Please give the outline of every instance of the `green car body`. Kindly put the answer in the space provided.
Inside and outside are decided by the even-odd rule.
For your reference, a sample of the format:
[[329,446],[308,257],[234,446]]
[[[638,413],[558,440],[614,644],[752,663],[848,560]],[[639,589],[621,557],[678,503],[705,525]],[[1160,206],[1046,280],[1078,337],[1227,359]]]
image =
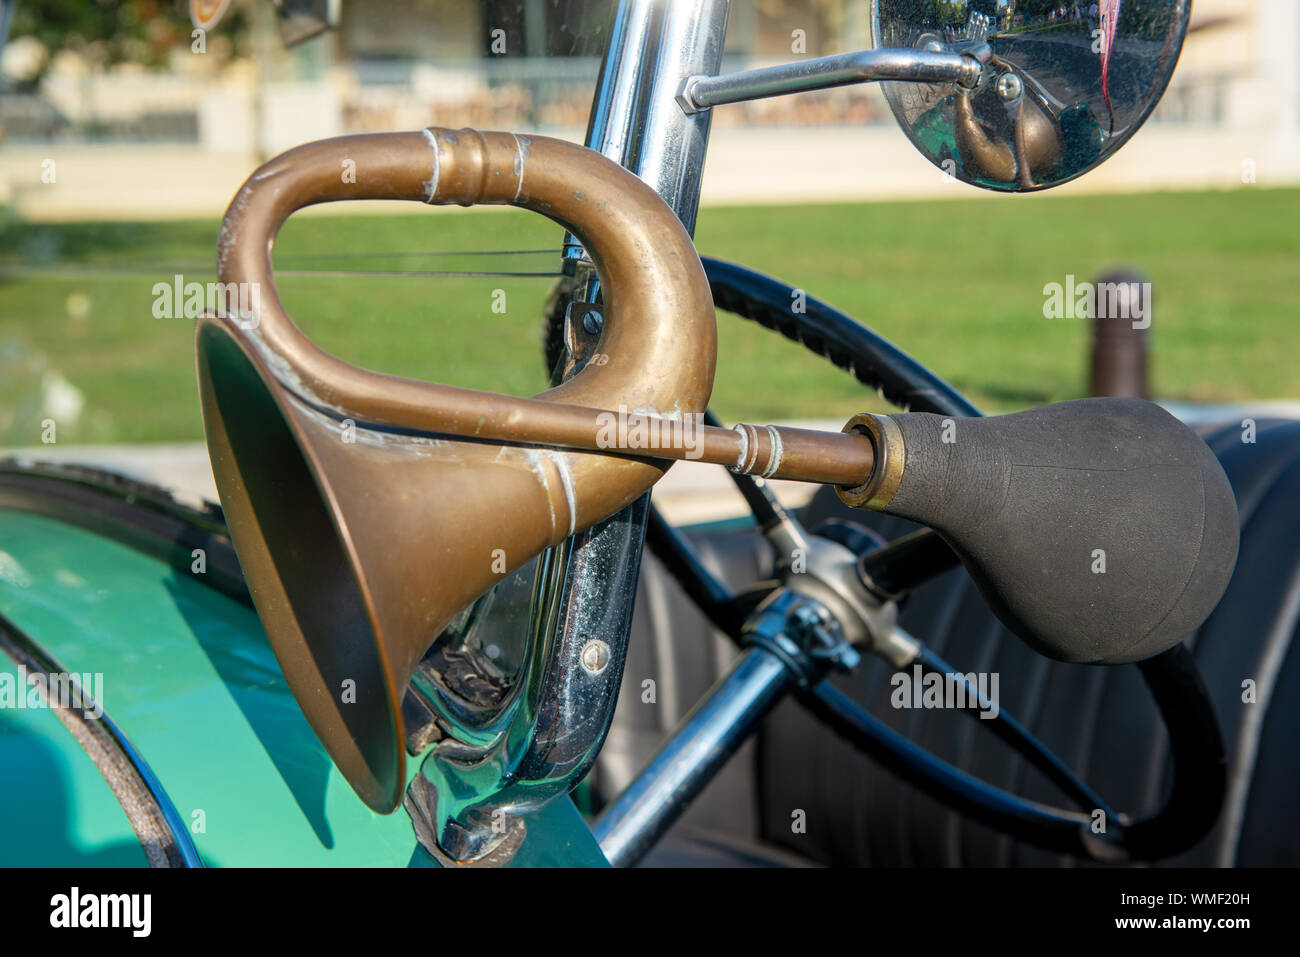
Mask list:
[[[335,768],[297,706],[253,609],[205,581],[204,562],[196,551],[189,568],[92,528],[94,522],[63,520],[0,500],[0,615],[84,684],[157,780],[204,866],[437,866],[419,844],[405,811],[382,816],[368,811]],[[20,707],[12,699],[0,712],[0,866],[146,866],[146,857],[123,807],[94,762],[53,709]],[[571,799],[555,800],[528,822],[528,837],[513,865],[600,865],[605,860]],[[0,655],[0,675],[19,676],[18,664]]]

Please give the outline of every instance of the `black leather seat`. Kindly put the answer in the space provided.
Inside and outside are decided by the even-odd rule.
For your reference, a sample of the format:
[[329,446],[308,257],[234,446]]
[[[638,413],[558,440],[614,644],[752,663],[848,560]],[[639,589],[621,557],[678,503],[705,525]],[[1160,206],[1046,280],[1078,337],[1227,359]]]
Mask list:
[[[1239,866],[1300,865],[1300,830],[1293,815],[1300,765],[1291,737],[1300,722],[1300,642],[1292,642],[1300,616],[1300,421],[1259,421],[1254,443],[1245,443],[1240,421],[1201,431],[1232,481],[1243,529],[1237,567],[1224,599],[1190,644],[1212,696],[1228,747],[1230,780],[1226,806],[1217,827],[1199,846],[1165,864]],[[732,864],[787,863],[792,852],[807,862],[844,865],[1012,866],[1074,863],[1017,842],[961,817],[879,769],[816,722],[794,701],[786,701],[687,813],[666,850],[648,863],[685,862],[680,848],[702,835],[733,850]],[[1056,663],[1035,654],[1000,625],[960,569],[919,588],[903,611],[902,624],[960,670],[999,672],[1001,702],[1119,808],[1143,817],[1158,808],[1169,784],[1167,741],[1157,712],[1135,666],[1103,668]],[[730,642],[714,633],[655,559],[647,554],[634,622],[624,685],[611,734],[593,778],[598,797],[615,795],[735,655]],[[889,667],[872,658],[843,685],[883,719],[932,751],[973,773],[1032,798],[1059,804],[1055,790],[977,723],[951,711],[898,711],[889,706]],[[691,535],[707,565],[737,589],[771,574],[771,554],[762,540],[749,531]],[[829,490],[821,490],[802,516],[810,529],[831,517],[852,519],[894,538],[913,527],[900,519],[844,509]],[[800,811],[807,830],[796,834],[791,822]]]

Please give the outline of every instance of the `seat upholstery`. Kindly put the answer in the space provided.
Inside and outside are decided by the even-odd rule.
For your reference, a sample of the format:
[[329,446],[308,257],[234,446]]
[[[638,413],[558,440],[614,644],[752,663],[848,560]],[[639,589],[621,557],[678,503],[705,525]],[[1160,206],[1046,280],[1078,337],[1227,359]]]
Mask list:
[[[1294,826],[1294,795],[1300,769],[1290,737],[1300,718],[1300,642],[1292,642],[1300,615],[1300,421],[1259,421],[1254,443],[1244,442],[1240,421],[1201,431],[1233,483],[1243,530],[1237,568],[1222,602],[1189,642],[1214,702],[1228,748],[1230,780],[1226,806],[1213,833],[1169,865],[1300,865],[1300,829]],[[964,818],[884,772],[816,722],[795,701],[786,700],[689,811],[674,839],[676,845],[703,830],[760,848],[776,846],[816,863],[867,866],[1070,865],[1075,861],[1037,850]],[[998,672],[1000,702],[1120,809],[1142,817],[1157,810],[1170,784],[1167,739],[1136,665],[1106,668],[1055,663],[1028,650],[992,614],[959,568],[916,590],[903,610],[902,625],[960,670]],[[735,654],[728,640],[714,633],[653,556],[646,555],[622,695],[594,780],[599,797],[615,795]],[[1033,799],[1060,804],[1055,788],[969,717],[948,711],[895,711],[889,703],[891,669],[872,657],[842,686],[889,724],[961,768]],[[771,551],[753,531],[690,535],[706,564],[736,589],[771,574]],[[824,488],[802,516],[810,529],[833,517],[857,521],[893,538],[915,527],[901,519],[846,509]],[[645,680],[654,680],[654,701],[645,700]]]

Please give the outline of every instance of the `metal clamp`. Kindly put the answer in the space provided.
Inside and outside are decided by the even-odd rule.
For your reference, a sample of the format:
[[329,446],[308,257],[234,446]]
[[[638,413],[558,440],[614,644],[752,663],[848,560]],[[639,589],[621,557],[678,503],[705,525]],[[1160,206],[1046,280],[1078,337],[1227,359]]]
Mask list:
[[857,666],[861,659],[859,652],[846,640],[839,623],[827,608],[816,600],[789,590],[782,589],[764,601],[742,628],[748,643],[763,648],[779,658],[791,672],[799,686],[806,687],[821,679],[829,668],[847,672]]

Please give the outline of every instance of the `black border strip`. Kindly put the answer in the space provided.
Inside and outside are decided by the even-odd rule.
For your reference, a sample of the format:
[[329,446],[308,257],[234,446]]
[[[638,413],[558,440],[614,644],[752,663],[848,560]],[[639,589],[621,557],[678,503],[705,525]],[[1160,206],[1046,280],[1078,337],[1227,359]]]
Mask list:
[[[116,796],[136,835],[151,867],[203,868],[203,863],[176,808],[146,761],[121,730],[84,690],[76,686],[82,701],[81,709],[66,708],[53,701],[48,705],[86,752]],[[65,675],[75,687],[75,679],[55,659],[9,619],[0,614],[0,651],[32,673]],[[87,714],[92,710],[100,710],[98,718]]]
[[[99,534],[168,563],[172,567],[252,609],[252,602],[219,506],[210,503],[204,512],[176,502],[166,490],[110,472],[85,467],[0,459],[0,506],[49,517]],[[194,549],[203,549],[206,569],[203,574],[191,573]]]

